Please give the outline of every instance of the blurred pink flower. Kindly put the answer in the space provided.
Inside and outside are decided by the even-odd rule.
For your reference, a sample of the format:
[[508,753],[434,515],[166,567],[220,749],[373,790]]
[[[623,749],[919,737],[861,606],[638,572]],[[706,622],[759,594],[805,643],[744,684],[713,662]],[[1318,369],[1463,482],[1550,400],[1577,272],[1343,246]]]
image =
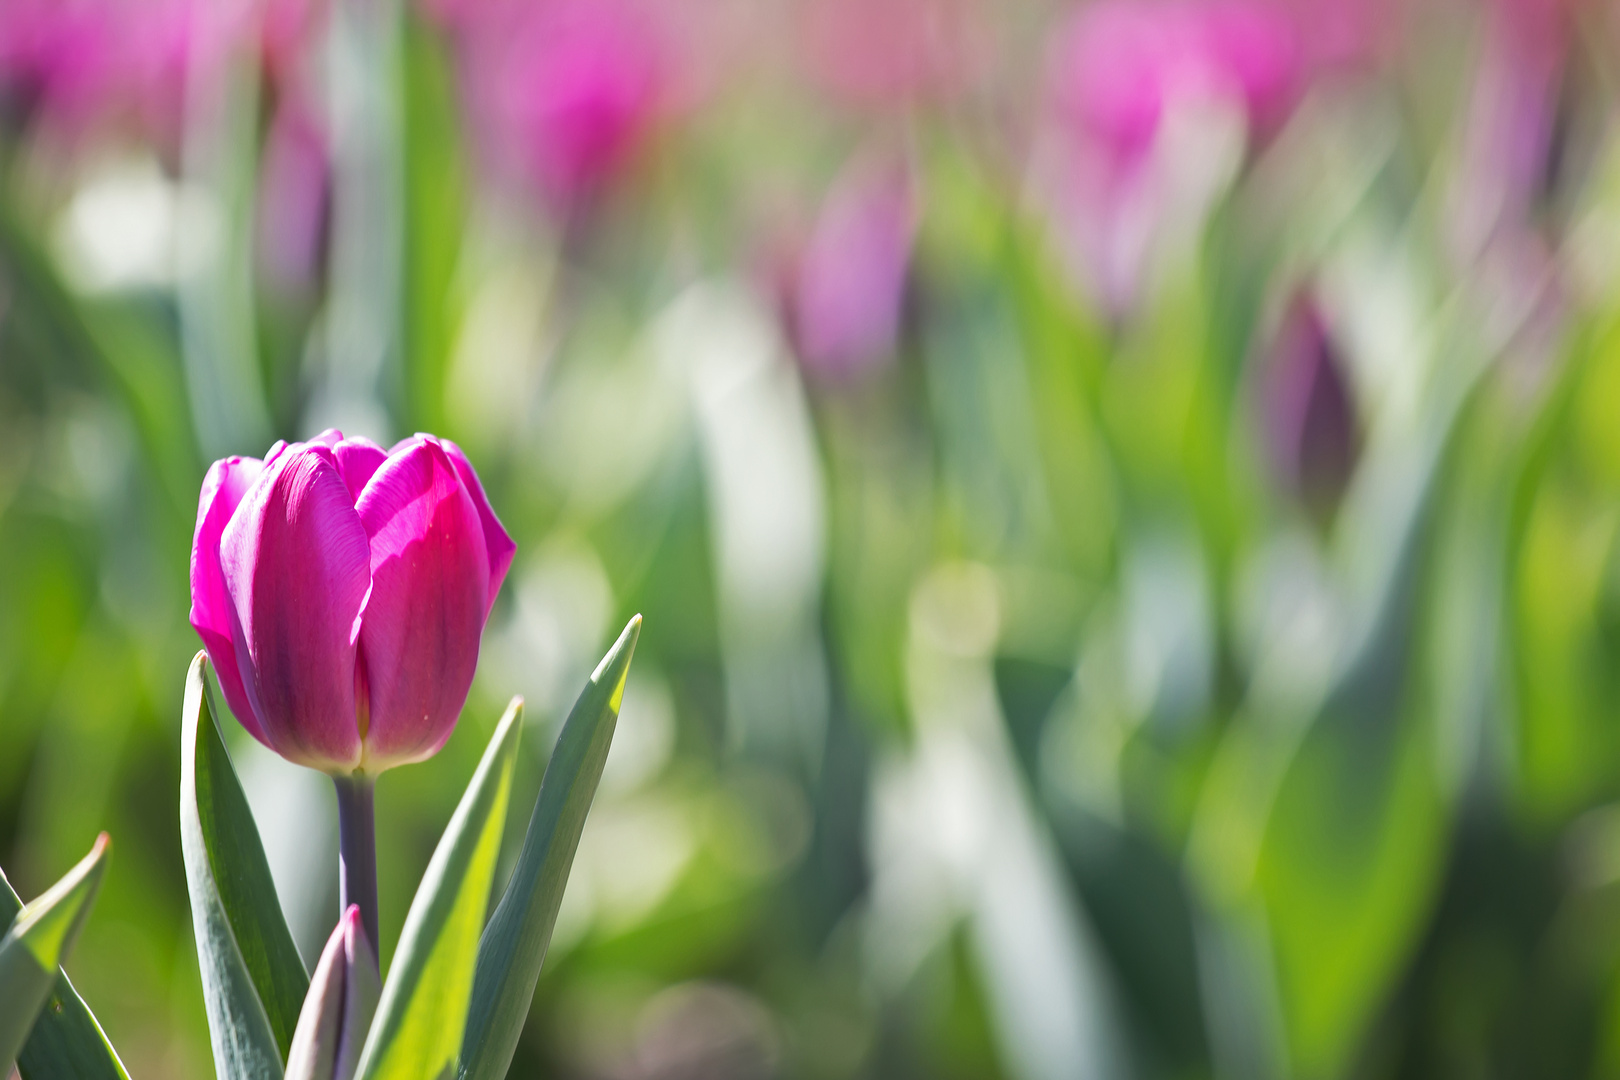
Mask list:
[[971,0],[811,0],[806,9],[804,40],[812,73],[825,88],[849,103],[866,106],[886,106],[947,98],[961,92],[984,67],[981,44],[985,39],[984,27],[977,22]]
[[488,0],[441,0],[429,9],[450,27],[457,40],[464,82],[479,132],[497,163],[538,183],[559,208],[565,211],[596,193],[630,164],[670,104],[675,75],[672,42],[652,10],[634,0]]
[[260,260],[272,285],[285,291],[307,288],[319,274],[328,202],[331,163],[327,132],[317,110],[296,93],[283,96],[267,133],[260,164],[258,219]]
[[1461,162],[1450,207],[1453,256],[1459,265],[1472,266],[1492,239],[1525,226],[1552,173],[1553,135],[1570,28],[1566,3],[1561,0],[1495,0],[1485,8],[1485,34],[1466,123]]
[[192,79],[217,79],[237,50],[257,46],[259,27],[276,28],[275,50],[282,56],[296,49],[295,36],[306,25],[310,0],[0,0],[0,88],[31,106],[43,121],[72,136],[106,121],[129,121],[171,144],[177,141],[184,119],[187,86]]
[[1122,167],[1134,164],[1150,150],[1168,106],[1177,103],[1230,102],[1241,107],[1253,131],[1263,136],[1279,127],[1299,97],[1303,77],[1300,39],[1290,18],[1274,6],[1237,0],[1203,3],[1186,0],[1103,0],[1080,9],[1060,34],[1052,67],[1052,99],[1059,116],[1078,136],[1102,144]]
[[849,378],[892,358],[900,325],[908,266],[919,218],[912,178],[906,168],[893,162],[863,156],[846,165],[827,196],[798,263],[791,304],[791,324],[800,357],[809,370],[826,378]]
[[[1209,197],[1223,167],[1220,156],[1203,147],[1194,160],[1167,162],[1159,149],[1166,119],[1172,112],[1216,110],[1236,114],[1250,140],[1268,139],[1287,120],[1305,88],[1307,65],[1298,27],[1287,9],[1255,0],[1101,0],[1078,9],[1057,33],[1049,60],[1045,184],[1061,242],[1076,272],[1102,306],[1118,311],[1134,302],[1161,225],[1175,201]],[[1192,175],[1205,167],[1209,176]]]

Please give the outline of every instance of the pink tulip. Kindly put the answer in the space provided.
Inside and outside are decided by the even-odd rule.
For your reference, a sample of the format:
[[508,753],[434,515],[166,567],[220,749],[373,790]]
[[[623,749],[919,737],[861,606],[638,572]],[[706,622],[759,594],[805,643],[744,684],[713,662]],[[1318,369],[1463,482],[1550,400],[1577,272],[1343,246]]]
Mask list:
[[800,357],[808,369],[826,378],[850,377],[889,359],[893,354],[901,318],[908,266],[919,216],[910,175],[901,167],[859,158],[841,173],[827,198],[800,261],[793,300],[792,321]]
[[274,72],[287,68],[313,35],[315,0],[0,0],[0,89],[18,96],[56,131],[72,136],[108,122],[131,122],[164,141],[177,144],[183,124],[190,84],[196,79],[212,86],[241,51],[258,49]]
[[276,444],[264,460],[234,457],[214,463],[203,482],[191,561],[192,624],[202,638],[232,712],[257,739],[289,760],[334,774],[371,776],[392,766],[427,759],[447,741],[471,686],[483,626],[516,548],[496,518],[472,467],[456,444],[424,434],[407,439],[388,450],[331,429],[308,443]]
[[284,94],[269,125],[260,161],[258,220],[258,251],[269,282],[284,294],[310,290],[320,273],[331,176],[331,162],[328,136],[318,111],[299,94]]
[[[1054,40],[1048,75],[1048,197],[1065,250],[1076,272],[1102,306],[1116,312],[1130,309],[1141,289],[1159,223],[1170,218],[1169,192],[1187,186],[1188,176],[1169,177],[1170,162],[1161,145],[1168,116],[1214,109],[1241,117],[1251,138],[1262,141],[1279,129],[1301,97],[1308,71],[1305,35],[1285,8],[1255,0],[1100,0],[1077,9]],[[1194,163],[1174,162],[1175,169],[1199,168],[1204,158]]]
[[672,39],[652,8],[635,0],[489,0],[481,3],[440,0],[429,10],[447,25],[456,39],[473,121],[496,165],[538,185],[558,210],[566,212],[595,195],[629,166],[671,103],[675,77]]
[[1274,6],[1238,1],[1199,3],[1182,0],[1150,0],[1141,3],[1105,0],[1082,8],[1065,29],[1053,61],[1053,92],[1057,109],[1081,137],[1102,144],[1123,167],[1134,163],[1150,150],[1166,109],[1174,103],[1225,100],[1238,104],[1255,130],[1265,134],[1280,124],[1297,98],[1301,81],[1301,42],[1292,20]]

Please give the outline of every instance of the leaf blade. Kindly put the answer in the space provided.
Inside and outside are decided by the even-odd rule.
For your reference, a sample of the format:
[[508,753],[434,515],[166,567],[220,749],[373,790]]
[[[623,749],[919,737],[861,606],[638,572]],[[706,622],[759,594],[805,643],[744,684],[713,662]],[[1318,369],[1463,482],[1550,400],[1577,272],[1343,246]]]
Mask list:
[[477,960],[479,936],[490,896],[510,792],[522,707],[521,699],[514,699],[503,717],[427,868],[412,904],[357,1072],[361,1080],[426,1080],[452,1074],[460,1051]]
[[[106,863],[107,837],[103,832],[88,855],[40,897],[19,908],[0,944],[0,1070],[8,1069],[30,1039],[37,1018],[51,999],[60,963],[74,943],[98,891]],[[8,885],[4,894],[13,896]]]
[[216,1068],[222,1080],[251,1077],[279,1077],[309,982],[284,920],[252,815],[220,734],[206,676],[206,655],[199,651],[188,673],[183,712],[181,818],[182,846]]
[[[17,1059],[18,1070],[25,1080],[129,1080],[127,1072],[96,1018],[78,993],[65,972],[58,968],[54,987]],[[9,922],[22,909],[22,902],[0,870],[0,921]]]
[[583,826],[607,756],[642,620],[640,614],[632,618],[596,669],[567,718],[545,774],[520,855],[505,892],[479,943],[477,974],[461,1054],[460,1080],[499,1080],[506,1074],[527,1015]]

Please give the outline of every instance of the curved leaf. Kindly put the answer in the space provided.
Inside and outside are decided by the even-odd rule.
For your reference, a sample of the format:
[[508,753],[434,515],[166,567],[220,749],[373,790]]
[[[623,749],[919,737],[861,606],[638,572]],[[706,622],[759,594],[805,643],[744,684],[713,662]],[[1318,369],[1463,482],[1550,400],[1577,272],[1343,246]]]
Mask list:
[[509,884],[479,943],[477,974],[461,1057],[460,1080],[499,1080],[506,1075],[527,1014],[586,817],[605,764],[641,622],[640,615],[633,617],[596,669],[570,713],[549,761],[520,855]]
[[221,1080],[280,1076],[309,980],[286,926],[254,820],[220,734],[206,676],[206,655],[199,651],[188,673],[183,711],[181,818],[182,846],[216,1069]]
[[61,961],[72,947],[94,901],[104,870],[108,839],[103,832],[90,853],[51,888],[18,911],[0,945],[0,1072],[8,1070],[26,1043],[37,1018],[50,1000]]
[[478,943],[493,884],[509,797],[523,703],[515,697],[498,727],[431,860],[411,906],[357,1074],[363,1080],[432,1080],[452,1074],[462,1042],[478,953]]
[[[128,1075],[98,1022],[72,984],[65,972],[58,968],[55,985],[17,1060],[17,1067],[24,1080],[128,1080]],[[0,871],[0,921],[10,921],[21,909],[22,903]]]

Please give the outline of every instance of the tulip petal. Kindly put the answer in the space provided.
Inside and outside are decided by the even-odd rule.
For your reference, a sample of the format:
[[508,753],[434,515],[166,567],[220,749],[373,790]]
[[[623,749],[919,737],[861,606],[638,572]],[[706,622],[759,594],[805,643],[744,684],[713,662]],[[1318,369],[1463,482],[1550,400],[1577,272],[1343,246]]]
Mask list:
[[423,440],[393,453],[372,478],[355,507],[370,541],[372,589],[360,631],[361,658],[370,696],[364,767],[371,771],[425,758],[438,750],[452,731],[471,684],[488,603],[489,562],[478,512],[444,449],[434,440]]
[[272,748],[290,760],[332,772],[348,772],[360,763],[360,739],[355,717],[356,626],[370,585],[368,541],[330,448],[308,445],[289,447],[257,480],[223,534],[220,564],[238,615],[237,646],[245,688]]
[[220,537],[247,492],[264,468],[256,458],[233,457],[214,462],[203,480],[190,564],[192,604],[189,620],[201,638],[231,710],[254,737],[268,743],[250,703],[239,670],[234,646],[236,610],[227,589],[220,561]]
[[459,446],[448,440],[438,440],[453,464],[465,488],[477,509],[485,540],[490,570],[488,593],[488,604],[492,606],[513,560],[516,545],[504,528],[492,509],[477,473]]
[[379,446],[363,438],[344,439],[333,447],[334,456],[352,499],[357,501],[361,493],[376,471],[386,459],[387,455]]

